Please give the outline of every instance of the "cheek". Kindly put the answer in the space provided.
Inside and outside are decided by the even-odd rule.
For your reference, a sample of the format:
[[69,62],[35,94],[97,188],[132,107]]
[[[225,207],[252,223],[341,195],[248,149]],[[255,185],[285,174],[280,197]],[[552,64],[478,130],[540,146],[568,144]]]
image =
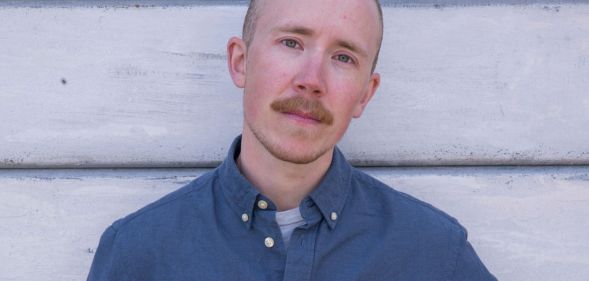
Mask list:
[[340,95],[340,101],[342,108],[346,108],[349,112],[353,110],[362,102],[367,89],[367,81],[363,79],[356,73],[355,75],[344,75],[339,78],[335,84],[338,89],[336,94]]
[[332,96],[334,100],[334,104],[337,104],[337,108],[341,111],[346,113],[351,112],[356,105],[359,104],[362,97],[362,89],[358,85],[362,82],[350,77],[342,79],[332,80],[330,91],[328,94]]
[[247,77],[245,91],[243,99],[245,117],[251,120],[257,119],[260,115],[265,114],[262,112],[271,110],[270,105],[276,98],[275,94],[277,90],[276,86],[273,81],[276,81],[265,72],[252,74]]
[[338,126],[346,126],[353,119],[358,107],[360,103],[360,93],[358,90],[354,91],[351,91],[350,88],[341,88],[333,92],[334,100],[331,104],[332,111],[336,120],[335,121],[341,125]]
[[331,111],[334,116],[334,121],[341,126],[345,124],[349,123],[353,116],[355,105],[354,99],[339,97],[341,98],[331,104]]
[[265,73],[267,77],[280,76],[284,76],[288,74],[289,70],[293,68],[288,64],[292,64],[293,62],[289,56],[281,52],[279,48],[275,48],[271,46],[269,46],[263,50],[256,50],[255,56],[256,68],[260,71]]
[[267,55],[257,56],[255,62],[252,66],[249,74],[246,78],[256,90],[257,94],[276,93],[281,87],[285,87],[288,82],[291,75],[289,70],[294,68],[289,66],[287,61],[274,58],[270,51]]

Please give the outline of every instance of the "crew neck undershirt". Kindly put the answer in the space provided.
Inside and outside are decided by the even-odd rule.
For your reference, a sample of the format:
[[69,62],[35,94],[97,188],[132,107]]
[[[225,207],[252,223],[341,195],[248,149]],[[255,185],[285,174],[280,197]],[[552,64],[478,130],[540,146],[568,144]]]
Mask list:
[[299,226],[303,225],[305,222],[300,212],[299,207],[283,211],[276,211],[276,221],[280,228],[284,243],[287,248],[294,229]]

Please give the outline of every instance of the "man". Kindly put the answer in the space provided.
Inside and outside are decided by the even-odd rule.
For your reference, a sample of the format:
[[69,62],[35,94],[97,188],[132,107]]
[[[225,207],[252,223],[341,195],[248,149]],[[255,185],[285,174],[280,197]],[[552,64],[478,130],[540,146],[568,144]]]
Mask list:
[[346,130],[352,118],[359,117],[379,86],[380,78],[374,69],[382,38],[382,13],[376,0],[258,0],[251,3],[245,20],[243,38],[231,38],[227,45],[229,71],[236,86],[243,88],[244,124],[242,136],[235,140],[226,159],[221,166],[184,187],[113,224],[102,236],[88,280],[408,280],[496,280],[483,265],[466,239],[466,231],[452,218],[431,206],[392,189],[350,166],[335,146]]

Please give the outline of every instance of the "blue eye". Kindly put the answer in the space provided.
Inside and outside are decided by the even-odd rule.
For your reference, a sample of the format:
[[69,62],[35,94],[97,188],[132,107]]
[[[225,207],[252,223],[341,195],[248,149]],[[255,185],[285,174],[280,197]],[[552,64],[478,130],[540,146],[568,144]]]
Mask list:
[[351,57],[347,55],[343,54],[340,54],[335,56],[335,59],[341,62],[347,63],[351,63],[352,61]]
[[298,47],[298,43],[294,40],[290,39],[284,39],[283,41],[282,39],[282,44],[283,44],[287,47],[292,48],[296,48]]

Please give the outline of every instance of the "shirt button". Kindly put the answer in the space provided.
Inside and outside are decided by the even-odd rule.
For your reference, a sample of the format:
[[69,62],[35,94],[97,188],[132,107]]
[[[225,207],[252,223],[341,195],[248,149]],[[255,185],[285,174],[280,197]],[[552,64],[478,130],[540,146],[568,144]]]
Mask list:
[[249,217],[247,213],[243,213],[241,217],[241,218],[243,222],[247,222],[249,219]]
[[267,248],[272,248],[274,246],[274,242],[273,238],[269,237],[267,237],[266,239],[265,237],[264,243]]
[[259,200],[257,204],[257,206],[261,209],[267,209],[268,205],[268,203],[267,202],[263,200]]
[[332,221],[336,221],[338,217],[338,216],[336,212],[332,212],[330,217]]

